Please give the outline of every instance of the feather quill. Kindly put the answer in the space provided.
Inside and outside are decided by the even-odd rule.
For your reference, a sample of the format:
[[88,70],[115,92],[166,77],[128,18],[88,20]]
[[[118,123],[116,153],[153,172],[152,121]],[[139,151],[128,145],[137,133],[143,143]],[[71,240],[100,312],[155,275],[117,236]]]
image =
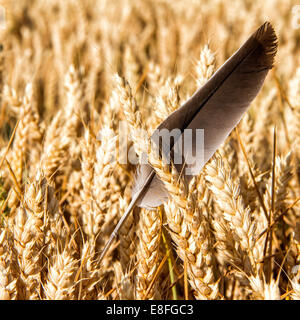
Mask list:
[[[243,115],[261,88],[269,70],[272,68],[277,49],[277,37],[271,24],[267,21],[251,35],[248,39],[216,72],[207,83],[195,92],[192,97],[163,121],[150,138],[163,150],[159,133],[162,129],[172,130],[179,129],[181,134],[174,137],[169,147],[170,153],[164,155],[173,158],[177,150],[181,150],[183,161],[179,164],[174,164],[177,170],[182,173],[187,183],[193,175],[197,175],[241,119]],[[130,212],[135,205],[147,208],[157,207],[167,200],[168,193],[152,167],[148,164],[143,164],[138,168],[135,186],[132,191],[132,201],[113,232],[100,257],[101,261]],[[204,153],[202,161],[187,161],[191,155],[195,154],[196,143],[195,134],[197,129],[204,129]],[[186,129],[191,129],[192,135],[192,143],[184,145]]]

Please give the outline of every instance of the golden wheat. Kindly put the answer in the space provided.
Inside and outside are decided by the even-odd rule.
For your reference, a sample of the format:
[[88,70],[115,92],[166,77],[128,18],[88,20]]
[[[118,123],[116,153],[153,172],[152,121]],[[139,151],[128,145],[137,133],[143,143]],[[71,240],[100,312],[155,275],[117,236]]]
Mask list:
[[[299,29],[292,25],[294,0],[259,1],[191,0],[96,1],[92,0],[39,1],[35,0],[4,1],[0,3],[6,11],[6,27],[0,29],[1,46],[0,59],[0,121],[1,125],[0,140],[0,299],[230,299],[300,299],[300,207],[299,203],[300,183],[300,70]],[[266,18],[271,21],[278,34],[279,49],[275,67],[268,77],[262,90],[243,119],[198,176],[186,185],[174,167],[169,167],[157,154],[149,138],[159,123],[175,110],[212,76],[214,72]],[[98,259],[104,245],[117,222],[129,204],[135,173],[135,165],[123,162],[126,158],[141,161],[145,154],[170,195],[167,203],[155,210],[135,208],[118,235],[118,239],[100,265]],[[118,138],[126,135],[120,124],[124,120],[129,126],[129,135],[125,137],[129,150],[125,155]]]

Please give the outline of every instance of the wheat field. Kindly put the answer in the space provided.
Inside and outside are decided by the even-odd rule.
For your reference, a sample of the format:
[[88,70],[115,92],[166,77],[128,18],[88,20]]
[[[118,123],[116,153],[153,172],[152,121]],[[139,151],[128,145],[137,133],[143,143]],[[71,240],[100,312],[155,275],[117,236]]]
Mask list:
[[[297,2],[289,0],[242,1],[216,0],[114,0],[12,0],[0,2],[5,14],[5,26],[0,29],[0,171],[0,300],[92,300],[147,299],[282,300],[300,300],[300,141],[300,33]],[[111,156],[121,150],[117,139],[123,134],[119,124],[125,120],[129,127],[128,144],[134,154],[140,155],[145,141],[139,130],[144,127],[150,135],[157,125],[192,95],[195,90],[204,84],[223,63],[266,19],[272,23],[279,39],[275,66],[269,74],[261,91],[239,124],[200,173],[187,187],[176,171],[170,169],[157,159],[151,163],[169,191],[169,201],[155,210],[135,208],[121,230],[116,241],[100,265],[98,258],[113,229],[130,202],[136,166]]]

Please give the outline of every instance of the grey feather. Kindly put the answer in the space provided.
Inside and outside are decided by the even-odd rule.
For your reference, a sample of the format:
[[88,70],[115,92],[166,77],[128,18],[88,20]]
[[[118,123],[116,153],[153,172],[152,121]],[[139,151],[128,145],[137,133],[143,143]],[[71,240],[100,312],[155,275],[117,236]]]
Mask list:
[[[161,129],[165,129],[172,130],[176,128],[180,129],[182,134],[175,139],[172,151],[171,160],[175,155],[177,150],[182,150],[182,164],[175,164],[176,169],[183,174],[187,182],[195,175],[199,174],[203,166],[211,157],[238,123],[249,106],[258,93],[262,86],[268,71],[272,68],[277,48],[277,38],[273,28],[270,23],[266,22],[255,32],[249,38],[238,51],[225,62],[217,71],[210,80],[193,95],[186,103],[173,113],[160,124],[152,137],[155,141],[159,141],[156,136]],[[167,198],[165,195],[166,191],[162,184],[158,184],[155,178],[146,188],[137,205],[141,207],[151,207],[151,200],[153,199],[153,207],[162,204]],[[203,159],[190,163],[189,158],[195,154],[196,150],[196,129],[204,129],[204,152]],[[192,143],[184,145],[185,134],[184,129],[192,129]],[[161,201],[157,198],[154,198],[152,194],[162,194]],[[150,165],[149,166],[148,171],[151,172]],[[139,176],[137,180],[141,184]]]
[[[185,165],[175,164],[176,169],[181,172],[188,182],[193,175],[198,174],[206,163],[238,123],[250,104],[256,96],[262,86],[268,71],[272,68],[277,48],[277,38],[273,28],[270,23],[266,22],[255,32],[249,38],[234,55],[229,58],[217,71],[209,81],[202,87],[184,104],[161,123],[151,138],[164,153],[164,148],[158,135],[161,129],[171,130],[176,129],[180,130],[168,149],[170,153],[164,156],[175,157],[178,149],[183,150],[183,161]],[[156,207],[162,204],[168,197],[168,193],[150,165],[145,163],[138,168],[134,187],[132,191],[132,200],[123,216],[116,226],[99,259],[102,260],[120,229],[135,205],[148,208]],[[192,139],[192,143],[184,146],[185,129],[192,129],[193,137],[198,129],[204,129],[204,150],[203,159],[194,163],[189,163],[189,157],[194,154],[196,147],[196,139]],[[186,169],[190,169],[189,173]]]

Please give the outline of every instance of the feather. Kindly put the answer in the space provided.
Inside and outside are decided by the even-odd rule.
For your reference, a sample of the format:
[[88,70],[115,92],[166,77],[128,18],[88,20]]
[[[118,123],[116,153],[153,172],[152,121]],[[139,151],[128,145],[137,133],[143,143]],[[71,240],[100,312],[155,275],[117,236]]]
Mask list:
[[[277,38],[274,30],[270,23],[266,22],[255,32],[248,39],[216,72],[207,83],[194,93],[192,97],[163,121],[151,137],[164,154],[172,159],[177,155],[178,150],[182,150],[182,159],[181,163],[174,164],[178,172],[182,173],[187,183],[193,176],[198,174],[206,163],[238,123],[249,106],[260,90],[268,72],[272,68],[277,49]],[[139,168],[132,194],[132,202],[122,218],[130,213],[132,207],[137,206],[149,208],[159,206],[168,198],[168,194],[163,185],[149,164],[142,164]],[[196,137],[197,129],[204,129],[204,145],[202,159],[195,158],[195,162],[191,161],[196,152],[197,142]],[[176,135],[166,149],[160,135],[162,129],[172,130],[179,129],[180,134]],[[192,139],[188,141],[186,128],[191,130]],[[114,235],[118,231],[117,226]]]
[[[221,66],[207,83],[202,87],[182,106],[161,123],[151,138],[164,150],[162,143],[157,136],[162,129],[167,129],[170,131],[176,128],[180,129],[182,135],[175,138],[171,159],[175,157],[175,150],[182,152],[182,160],[180,164],[174,164],[178,172],[182,173],[187,182],[195,175],[199,173],[206,162],[208,161],[241,119],[247,108],[258,93],[268,72],[268,70],[272,68],[277,48],[277,38],[273,28],[269,22],[266,22],[246,41],[242,47]],[[151,207],[151,202],[153,198],[152,193],[163,195],[152,204],[154,208],[161,199],[161,205],[166,198],[166,191],[162,183],[158,185],[154,177],[147,190],[140,198],[137,205],[141,207]],[[194,163],[190,160],[196,153],[197,142],[196,135],[196,129],[204,129],[204,153],[202,159],[195,159]],[[184,144],[186,134],[184,129],[191,129],[192,135],[191,143]],[[136,194],[137,190],[136,188],[132,194]],[[141,184],[139,176],[137,180]],[[165,148],[167,152],[169,148]]]

